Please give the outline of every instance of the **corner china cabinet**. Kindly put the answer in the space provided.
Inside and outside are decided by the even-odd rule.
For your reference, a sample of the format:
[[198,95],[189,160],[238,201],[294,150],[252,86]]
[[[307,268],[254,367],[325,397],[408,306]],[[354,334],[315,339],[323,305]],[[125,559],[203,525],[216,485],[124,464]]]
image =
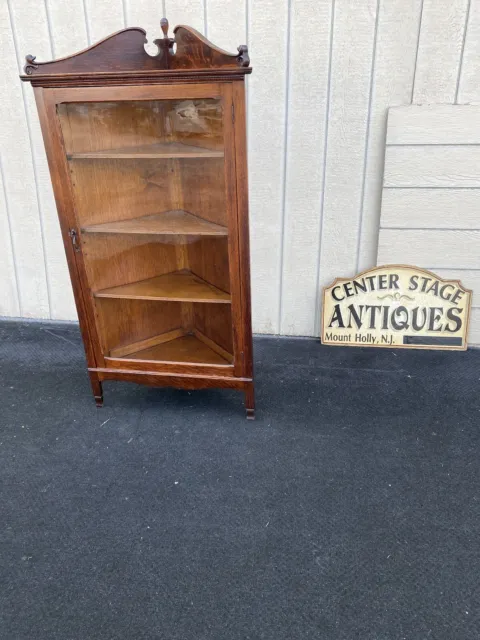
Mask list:
[[163,36],[155,41],[159,53],[153,57],[145,52],[146,32],[134,27],[119,32],[77,54],[50,62],[37,62],[34,56],[27,56],[22,80],[31,82],[35,94],[93,391],[98,406],[103,402],[102,381],[121,380],[156,386],[170,386],[191,389],[210,387],[232,388],[244,391],[247,417],[254,418],[254,399],[250,303],[248,208],[244,78],[251,70],[246,46],[239,46],[237,54],[229,54],[215,46],[192,28],[177,25],[172,39],[168,34],[168,21],[161,20]]

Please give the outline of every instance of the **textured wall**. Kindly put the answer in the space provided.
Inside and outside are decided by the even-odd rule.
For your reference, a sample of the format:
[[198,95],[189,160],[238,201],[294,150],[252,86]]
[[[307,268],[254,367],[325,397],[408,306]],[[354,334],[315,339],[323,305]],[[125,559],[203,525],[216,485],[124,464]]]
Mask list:
[[444,279],[460,279],[464,286],[473,290],[472,309],[470,319],[469,344],[480,345],[480,105],[447,105],[433,105],[393,107],[389,111],[377,264],[389,262],[413,264],[431,270]]
[[248,82],[248,111],[254,331],[312,336],[318,333],[319,289],[338,275],[350,275],[376,263],[387,107],[415,102],[468,102],[480,99],[479,67],[480,45],[480,0],[163,0],[1,0],[0,5],[1,90],[0,147],[0,315],[70,319],[75,313],[31,87],[20,83],[17,76],[27,52],[43,60],[70,54],[125,26],[143,26],[152,40],[159,35],[160,14],[166,14],[172,26],[181,22],[195,27],[217,44],[231,51],[244,42],[248,43],[254,71]]

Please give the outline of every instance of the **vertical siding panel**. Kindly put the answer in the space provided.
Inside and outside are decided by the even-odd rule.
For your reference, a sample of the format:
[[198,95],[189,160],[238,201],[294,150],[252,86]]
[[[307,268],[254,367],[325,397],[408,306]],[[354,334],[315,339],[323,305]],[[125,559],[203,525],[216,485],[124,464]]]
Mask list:
[[381,0],[379,12],[375,58],[373,70],[369,131],[366,160],[364,192],[359,238],[357,272],[361,271],[376,264],[382,181],[384,159],[387,113],[389,107],[410,102],[414,75],[417,40],[421,9],[421,0]]
[[460,103],[479,102],[480,98],[479,63],[480,59],[480,0],[471,0],[469,17],[465,35],[465,42],[457,100]]
[[[150,54],[154,55],[158,52],[157,47],[152,43],[155,39],[164,37],[160,25],[160,20],[163,16],[163,9],[161,4],[156,0],[135,0],[126,3],[126,22],[128,27],[140,27],[146,30],[148,43],[145,47]],[[172,36],[171,31],[174,25],[170,21],[170,36]]]
[[69,0],[67,11],[64,3],[58,0],[46,0],[47,15],[52,43],[52,50],[53,58],[57,58],[70,55],[87,47],[88,41],[83,0]]
[[422,20],[418,52],[413,99],[414,103],[440,102],[454,103],[466,21],[468,0],[424,0]]
[[[28,127],[21,83],[18,77],[18,65],[14,35],[11,29],[11,20],[9,3],[3,1],[0,5],[0,44],[3,66],[0,83],[0,91],[4,116],[0,121],[0,152],[3,163],[3,177],[9,208],[13,252],[16,258],[19,295],[20,314],[26,317],[49,317],[50,314],[39,208],[37,198]],[[40,18],[37,5],[31,7],[31,21],[35,24]],[[44,53],[40,46],[39,57]]]
[[360,217],[370,86],[370,80],[376,21],[377,1],[371,0],[359,3],[355,0],[337,0],[334,15],[332,61],[328,134],[322,232],[319,271],[319,283],[321,287],[330,284],[334,277],[354,275],[357,261],[358,231]]
[[5,187],[3,180],[3,171],[0,163],[0,276],[0,316],[20,316],[20,310],[18,296],[16,272],[16,268],[11,240],[11,229],[8,206]]
[[[47,259],[47,267],[50,286],[51,316],[55,319],[76,319],[77,315],[73,295],[53,192],[36,108],[32,101],[31,107],[32,137],[34,141],[34,156],[37,168],[37,177],[42,207],[44,213],[45,247]],[[88,39],[83,0],[70,0],[67,12],[62,2],[58,0],[49,0],[46,4],[49,31],[52,53],[54,58],[70,55],[87,47]],[[75,28],[70,27],[74,24]]]
[[[289,92],[285,200],[284,238],[280,333],[290,335],[313,335],[315,330],[314,324],[317,302],[317,279],[323,170],[330,49],[330,31],[333,0],[319,4],[312,0],[292,0],[290,38]],[[315,42],[314,48],[305,44]]]
[[282,241],[282,217],[285,127],[286,67],[288,9],[287,2],[279,3],[275,0],[254,0],[249,9],[249,48],[255,70],[249,80],[249,172],[250,196],[253,328],[256,333],[278,333],[280,268]]
[[[76,313],[66,260],[51,183],[37,111],[32,88],[27,84],[22,85],[29,128],[34,170],[34,175],[42,225],[47,279],[50,303],[50,317],[56,319],[76,319]],[[35,43],[35,54],[39,60],[52,60],[51,34],[54,39],[53,24],[48,22],[46,13],[41,11],[42,7],[37,8],[35,22],[30,19],[34,4],[32,0],[22,2],[14,1],[13,14],[17,39],[19,68],[23,65],[25,52]],[[57,25],[63,31],[68,28],[65,17],[63,26]],[[77,39],[77,43],[84,46],[86,42],[80,43]]]
[[84,0],[87,14],[87,27],[90,38],[90,43],[93,44],[115,32],[124,28],[124,17],[123,4],[122,0]]
[[230,52],[235,52],[237,48],[240,44],[247,44],[246,21],[246,0],[205,0],[207,8],[207,23],[208,39],[216,45]]
[[178,25],[182,24],[190,26],[196,29],[205,35],[205,9],[204,0],[165,0],[166,17],[168,18],[171,29]]

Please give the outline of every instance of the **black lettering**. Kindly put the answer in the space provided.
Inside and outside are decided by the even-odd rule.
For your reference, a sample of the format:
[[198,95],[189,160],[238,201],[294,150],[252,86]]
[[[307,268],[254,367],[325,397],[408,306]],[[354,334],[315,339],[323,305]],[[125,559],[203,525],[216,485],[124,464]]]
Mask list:
[[459,315],[463,312],[461,309],[454,307],[448,309],[446,314],[447,318],[455,323],[455,328],[450,328],[450,324],[446,324],[445,330],[451,332],[455,332],[459,331],[462,326],[462,319],[454,316]]
[[418,284],[417,279],[418,281],[418,276],[415,276],[415,275],[410,278],[409,290],[412,291],[416,290],[418,288]]
[[452,294],[445,294],[445,290],[448,288],[454,289],[455,288],[453,285],[447,284],[442,286],[439,292],[439,296],[444,300],[448,301],[450,299],[451,295]]
[[352,288],[352,283],[350,282],[348,282],[343,285],[343,287],[347,297],[350,297],[354,295]]
[[340,285],[337,285],[337,286],[333,288],[332,293],[332,297],[337,301],[341,301],[345,298],[341,298],[337,297],[336,293],[336,289],[340,289],[341,288]]
[[362,318],[364,307],[362,304],[359,308],[359,312],[361,313],[358,314],[353,303],[348,306],[348,309],[350,313],[349,319],[348,328],[352,328],[352,318],[353,318],[356,324],[358,329],[362,327]]
[[362,279],[362,283],[356,280],[353,281],[353,285],[355,290],[356,295],[357,294],[359,290],[363,292],[367,292],[367,287],[365,283],[365,279],[363,277]]
[[382,274],[378,276],[378,288],[379,290],[383,290],[387,289],[387,276],[386,274]]
[[383,306],[383,311],[382,318],[383,316],[382,323],[382,330],[387,330],[388,328],[388,316],[390,308],[387,306]]
[[370,330],[375,328],[376,316],[378,311],[381,311],[382,306],[372,305],[366,305],[366,310],[370,311],[370,322],[369,326]]
[[457,290],[454,295],[451,299],[451,303],[453,304],[457,304],[458,302],[464,294],[464,291],[457,289]]
[[[409,325],[408,320],[408,309],[402,305],[393,310],[391,317],[391,323],[393,329],[399,331],[408,329]],[[400,316],[401,314],[405,314],[405,319],[401,321],[397,322],[397,316]]]
[[431,278],[421,277],[423,278],[421,278],[423,282],[421,290],[423,292],[425,292],[427,284],[433,279]]
[[[429,321],[428,330],[438,332],[442,330],[442,327],[436,327],[435,325],[442,317],[443,312],[443,308],[437,307],[431,307],[429,310]],[[437,311],[441,313],[436,314]]]
[[417,320],[420,309],[421,308],[417,307],[412,310],[412,330],[415,331],[421,331],[425,325],[427,320],[427,309],[423,307],[421,310],[423,313],[423,319],[421,323],[421,325]]
[[399,279],[399,275],[395,274],[390,274],[389,277],[389,289],[399,289],[398,281]]
[[370,291],[374,291],[375,290],[375,286],[374,281],[375,276],[367,276],[365,279],[369,282],[370,286]]
[[439,281],[434,281],[432,285],[428,288],[426,292],[427,294],[433,291],[434,295],[438,296]]
[[339,328],[345,328],[345,327],[342,316],[340,306],[338,303],[334,308],[334,311],[331,318],[330,322],[328,326],[330,328],[332,327],[335,322]]

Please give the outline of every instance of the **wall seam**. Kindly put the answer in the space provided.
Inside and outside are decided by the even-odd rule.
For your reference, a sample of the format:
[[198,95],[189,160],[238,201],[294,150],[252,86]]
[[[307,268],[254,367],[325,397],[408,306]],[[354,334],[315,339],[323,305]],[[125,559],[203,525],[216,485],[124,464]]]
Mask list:
[[480,189],[480,186],[440,186],[424,185],[404,186],[384,185],[382,189],[439,189],[443,190],[447,189],[450,190],[463,189],[476,190]]
[[[51,290],[47,259],[46,245],[45,240],[44,217],[40,197],[38,182],[38,174],[34,152],[31,125],[25,97],[25,83],[21,83],[22,87],[23,106],[27,128],[29,139],[33,173],[34,175],[35,189],[41,238],[46,287],[49,317],[52,318],[51,294]],[[14,23],[11,8],[11,0],[7,0],[7,4],[9,15],[10,24],[12,36],[17,62],[20,65],[18,42]]]
[[127,26],[127,1],[129,0],[122,0],[122,8],[123,16],[124,28],[128,27]]
[[471,0],[468,0],[467,4],[465,21],[463,33],[463,38],[460,56],[456,87],[454,100],[455,104],[458,104],[458,97],[460,86],[463,67],[463,60],[465,48],[466,39],[468,31],[470,11],[471,5]]
[[329,119],[330,112],[332,68],[334,29],[335,19],[335,6],[336,0],[332,0],[331,9],[330,26],[329,56],[327,82],[327,100],[325,112],[324,135],[324,144],[322,160],[323,161],[322,182],[322,189],[320,201],[320,213],[319,228],[318,232],[319,236],[319,244],[317,262],[316,292],[317,298],[315,309],[314,326],[314,332],[316,336],[319,332],[320,328],[320,315],[321,293],[319,289],[323,235],[323,225],[326,187],[326,171],[328,151]]
[[424,4],[424,0],[421,0],[421,4],[420,11],[418,31],[416,51],[415,55],[414,70],[412,82],[412,88],[411,93],[410,104],[413,104],[414,97],[415,91],[415,85],[416,79],[417,65],[419,49],[421,35],[423,15]]
[[56,55],[55,51],[54,40],[52,34],[52,30],[50,13],[49,9],[48,0],[44,0],[45,11],[46,15],[46,19],[51,51],[51,59],[55,59]]
[[410,227],[384,226],[380,226],[379,229],[382,230],[387,230],[410,231],[480,231],[480,227]]
[[208,39],[208,0],[203,0],[204,10],[204,34]]
[[89,16],[87,8],[87,0],[82,0],[83,4],[84,14],[85,18],[86,32],[88,45],[89,47],[92,43],[90,28],[89,23]]
[[360,210],[357,231],[356,269],[357,273],[359,269],[360,250],[364,215],[364,207],[368,158],[368,154],[370,146],[371,118],[371,110],[375,84],[376,61],[377,55],[377,39],[379,18],[381,3],[377,0],[376,11],[374,36],[372,48],[372,57],[370,75],[369,99],[368,106],[367,123],[365,137],[362,189],[360,199]]
[[287,177],[288,171],[288,132],[290,105],[290,63],[291,41],[291,22],[292,0],[288,0],[286,46],[285,83],[284,134],[283,157],[282,180],[282,201],[281,224],[281,237],[279,261],[279,289],[278,312],[277,324],[278,326],[278,334],[282,332],[283,283],[284,275],[285,232],[286,208]]
[[0,156],[0,174],[2,181],[2,185],[6,211],[6,215],[11,248],[14,271],[15,285],[17,296],[17,307],[21,317],[23,315],[23,309],[21,301],[20,289],[19,284],[18,269],[15,248],[12,229],[11,220],[10,208],[6,186],[6,182],[1,155]]
[[[449,147],[479,146],[480,142],[468,142],[466,143],[388,143],[384,146],[389,147],[436,147],[444,146]],[[461,105],[447,105],[450,106],[463,106]]]

